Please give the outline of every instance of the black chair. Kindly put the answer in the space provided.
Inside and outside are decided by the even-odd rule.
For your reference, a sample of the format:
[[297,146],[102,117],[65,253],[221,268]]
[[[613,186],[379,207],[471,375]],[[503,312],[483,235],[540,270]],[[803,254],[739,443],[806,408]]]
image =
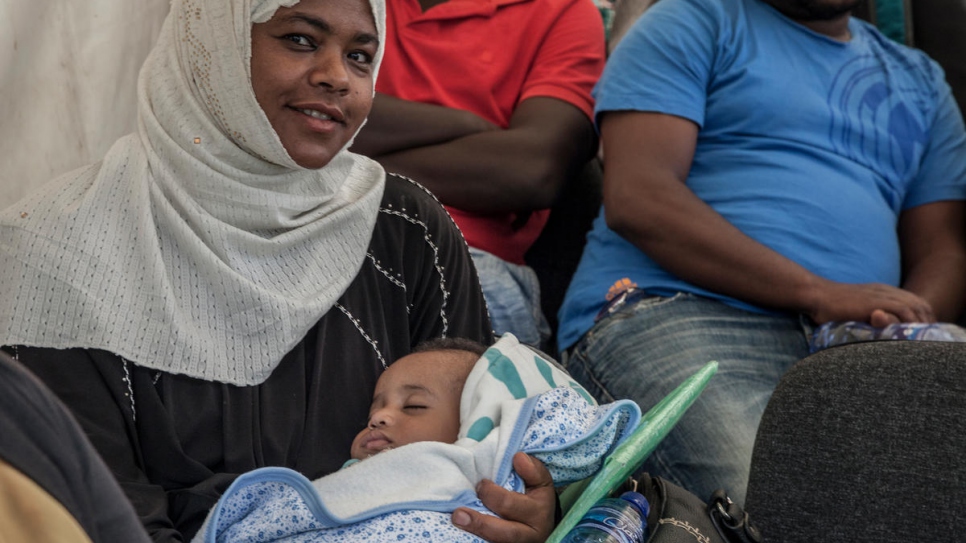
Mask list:
[[766,409],[757,434],[745,507],[768,542],[878,543],[883,541],[938,542],[966,541],[966,343],[883,341],[839,346],[813,355],[797,363],[782,379]]

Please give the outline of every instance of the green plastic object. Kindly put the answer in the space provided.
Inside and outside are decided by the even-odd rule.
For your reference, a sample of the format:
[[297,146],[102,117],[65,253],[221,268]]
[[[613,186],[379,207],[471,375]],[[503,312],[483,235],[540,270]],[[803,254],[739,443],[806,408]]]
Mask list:
[[560,497],[561,506],[566,513],[546,543],[559,543],[570,530],[574,528],[582,516],[599,500],[607,496],[641,465],[667,435],[704,389],[711,378],[717,371],[718,362],[712,361],[686,380],[645,414],[636,430],[606,458],[600,471],[593,477],[570,486]]

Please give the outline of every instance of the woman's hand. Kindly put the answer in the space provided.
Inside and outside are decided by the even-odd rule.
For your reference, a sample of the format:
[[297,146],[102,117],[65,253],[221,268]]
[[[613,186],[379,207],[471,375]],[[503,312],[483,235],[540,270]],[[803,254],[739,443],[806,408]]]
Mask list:
[[524,495],[503,488],[489,480],[482,481],[477,488],[478,495],[485,506],[500,517],[494,517],[466,508],[459,508],[453,512],[452,521],[455,525],[492,543],[544,542],[553,531],[556,496],[551,475],[542,462],[519,451],[513,457],[513,467],[522,479],[526,487]]

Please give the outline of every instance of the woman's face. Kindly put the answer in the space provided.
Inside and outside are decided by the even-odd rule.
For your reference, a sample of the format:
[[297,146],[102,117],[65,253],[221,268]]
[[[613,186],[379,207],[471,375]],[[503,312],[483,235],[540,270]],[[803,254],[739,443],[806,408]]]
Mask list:
[[314,169],[323,167],[349,142],[369,113],[373,94],[373,59],[379,46],[378,36],[368,0],[302,0],[291,8],[279,8],[268,22],[253,25],[251,70],[253,89],[257,100],[290,156],[302,167]]

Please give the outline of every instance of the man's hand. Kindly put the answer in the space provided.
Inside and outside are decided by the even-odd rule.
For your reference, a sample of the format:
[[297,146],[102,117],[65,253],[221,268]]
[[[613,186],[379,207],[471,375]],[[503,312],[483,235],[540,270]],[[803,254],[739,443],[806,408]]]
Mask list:
[[492,543],[543,542],[548,538],[554,527],[554,515],[556,504],[556,497],[550,473],[540,461],[523,453],[515,453],[512,465],[527,486],[523,495],[503,488],[491,481],[485,480],[478,485],[477,492],[484,505],[500,517],[494,517],[465,508],[458,508],[452,515],[453,524]]
[[812,320],[819,324],[831,321],[856,321],[865,322],[880,328],[892,324],[903,322],[936,322],[936,317],[929,302],[912,292],[884,284],[846,284],[823,280],[815,304],[807,313]]
[[869,322],[870,325],[877,328],[884,328],[890,325],[900,323],[899,318],[893,314],[880,309],[877,309],[872,312]]

